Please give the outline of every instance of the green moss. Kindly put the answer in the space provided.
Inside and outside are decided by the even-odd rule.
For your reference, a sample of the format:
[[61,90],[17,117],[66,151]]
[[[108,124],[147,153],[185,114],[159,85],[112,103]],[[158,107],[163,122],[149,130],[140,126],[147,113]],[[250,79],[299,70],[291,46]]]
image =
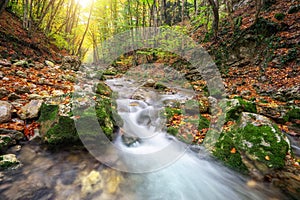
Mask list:
[[6,135],[1,135],[0,138],[0,152],[2,152],[9,146],[13,143],[13,139],[10,137]]
[[274,16],[274,18],[281,21],[282,20],[285,18],[285,14],[283,13],[276,13]]
[[161,83],[159,83],[159,82],[155,84],[154,87],[155,89],[160,90],[165,90],[167,87]]
[[178,108],[166,107],[164,111],[164,115],[168,120],[170,119],[175,115],[181,115],[182,113],[183,112],[179,109]]
[[284,117],[284,119],[286,122],[294,119],[298,119],[299,121],[300,117],[300,109],[298,108],[292,108],[292,109],[288,111]]
[[[266,125],[262,126],[254,126],[253,124],[249,124],[242,129],[239,129],[239,132],[237,140],[240,148],[245,149],[246,152],[252,155],[255,155],[259,161],[265,164],[269,167],[275,168],[275,169],[284,167],[285,161],[285,157],[289,147],[287,142],[281,138],[279,142],[276,134],[281,134],[277,127],[273,127],[276,132],[275,134],[271,127]],[[244,140],[252,144],[252,147],[248,147],[244,144]],[[269,156],[270,160],[265,159],[266,156]]]
[[58,113],[59,109],[59,106],[57,105],[51,105],[45,104],[43,103],[41,107],[40,116],[39,120],[37,121],[41,122],[49,120],[53,120],[57,118]]
[[111,96],[112,92],[110,88],[103,82],[99,82],[96,87],[95,90],[96,93],[102,95],[109,97]]
[[113,75],[113,76],[117,74],[117,73],[113,71],[105,70],[103,73],[103,75]]
[[225,164],[231,168],[236,170],[242,173],[247,173],[248,171],[247,167],[246,167],[242,161],[240,153],[237,151],[234,153],[230,153],[233,148],[237,149],[237,147],[234,140],[236,133],[234,132],[222,132],[213,152],[213,155],[217,158],[224,162]]
[[168,127],[167,129],[167,133],[168,133],[174,136],[177,136],[178,132],[178,128],[172,127]]
[[244,112],[257,113],[256,104],[253,102],[248,101],[241,99],[243,98],[237,97],[236,100],[237,98],[242,107],[242,109]]
[[56,124],[48,130],[45,136],[45,141],[49,144],[53,145],[60,144],[74,144],[79,143],[79,138],[76,130],[74,121],[70,118],[65,116],[59,116],[59,119],[57,124]]
[[201,115],[199,115],[199,120],[198,129],[201,130],[205,128],[209,128],[210,122],[209,120]]

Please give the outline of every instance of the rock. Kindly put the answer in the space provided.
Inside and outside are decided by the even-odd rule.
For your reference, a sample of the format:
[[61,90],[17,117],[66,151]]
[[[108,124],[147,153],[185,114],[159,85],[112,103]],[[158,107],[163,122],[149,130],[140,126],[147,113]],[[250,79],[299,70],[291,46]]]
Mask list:
[[12,169],[16,169],[21,166],[21,162],[16,158],[16,155],[12,154],[4,154],[6,155],[1,155],[0,158],[0,168],[1,170]]
[[24,72],[19,70],[19,71],[16,72],[16,75],[22,78],[27,78],[27,74]]
[[140,142],[140,138],[139,138],[135,136],[131,136],[124,134],[122,136],[122,141],[126,146],[130,147],[138,145]]
[[168,89],[166,88],[168,87],[163,84],[159,82],[157,82],[156,84],[155,82],[154,88],[158,90],[163,90]]
[[28,97],[29,100],[38,99],[42,99],[43,97],[37,94],[32,94],[28,95]]
[[26,86],[19,86],[21,87],[17,87],[15,91],[17,94],[21,94],[30,93],[30,88]]
[[109,97],[111,96],[112,92],[112,90],[103,82],[99,82],[96,87],[95,90],[96,93],[102,95]]
[[1,87],[0,90],[0,99],[2,99],[2,98],[7,96],[9,93],[4,87]]
[[4,76],[4,74],[1,70],[0,72],[0,78],[1,80]]
[[142,85],[145,87],[153,87],[155,85],[155,81],[153,79],[149,79]]
[[29,64],[26,60],[21,60],[14,63],[15,66],[19,66],[28,67],[28,63]]
[[15,130],[11,130],[5,129],[0,128],[0,152],[5,152],[8,148],[9,147],[13,145],[17,144],[17,142],[23,139],[24,139],[24,134],[20,132]]
[[55,67],[55,65],[52,61],[46,60],[45,59],[45,64],[50,67]]
[[40,134],[44,142],[49,144],[52,145],[63,145],[68,144],[70,145],[75,144],[79,144],[79,137],[76,130],[74,122],[74,120],[67,116],[59,116],[58,114],[59,110],[59,106],[58,105],[54,105],[42,104],[40,118],[39,116],[40,130]]
[[62,90],[54,90],[51,92],[52,96],[56,97],[54,96],[61,96],[65,94]]
[[278,120],[282,120],[286,112],[287,112],[284,106],[280,106],[276,104],[262,103],[258,103],[257,106],[257,113],[271,118],[274,119]]
[[15,93],[11,93],[8,95],[8,99],[9,101],[13,101],[21,98],[20,96]]
[[82,184],[81,191],[82,195],[85,196],[90,193],[103,189],[103,184],[101,184],[102,180],[102,176],[101,175],[98,171],[92,170],[88,175],[84,176],[83,177],[81,181],[81,186]]
[[71,69],[77,71],[78,71],[81,65],[81,59],[80,61],[79,57],[75,56],[65,56],[64,58],[63,56],[62,63],[62,68],[65,69]]
[[285,159],[287,154],[290,154],[290,148],[288,140],[271,120],[264,116],[252,113],[244,112],[241,115],[240,121],[236,126],[231,127],[229,131],[222,132],[215,148],[214,155],[225,162],[228,165],[240,171],[249,173],[254,177],[258,179],[263,179],[264,176],[277,169],[282,169],[285,165]]
[[43,100],[31,100],[30,102],[23,107],[21,108],[20,113],[18,113],[21,119],[28,119],[37,118],[43,102]]
[[5,101],[0,101],[0,123],[6,122],[11,120],[12,106],[11,104]]

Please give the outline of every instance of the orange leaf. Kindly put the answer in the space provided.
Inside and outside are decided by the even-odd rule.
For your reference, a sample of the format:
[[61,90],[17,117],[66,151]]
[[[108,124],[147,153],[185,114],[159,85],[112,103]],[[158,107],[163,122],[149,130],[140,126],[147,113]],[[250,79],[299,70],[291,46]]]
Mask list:
[[236,153],[236,149],[234,148],[232,148],[230,152],[230,153],[235,154]]

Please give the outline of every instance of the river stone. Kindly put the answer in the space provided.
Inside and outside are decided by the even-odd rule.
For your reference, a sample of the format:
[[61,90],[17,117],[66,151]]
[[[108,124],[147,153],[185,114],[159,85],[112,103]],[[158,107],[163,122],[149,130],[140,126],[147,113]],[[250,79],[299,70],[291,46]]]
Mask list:
[[1,170],[10,169],[15,169],[21,166],[21,162],[16,158],[16,155],[12,154],[4,154],[6,155],[1,155],[0,158],[0,168]]
[[0,101],[0,123],[2,123],[7,122],[11,120],[12,106],[11,104],[5,101]]
[[19,115],[21,119],[30,119],[38,117],[39,112],[41,108],[43,101],[44,100],[31,100],[30,102],[23,107],[21,109]]
[[152,79],[148,79],[144,84],[143,86],[146,87],[153,87],[154,86],[156,82]]

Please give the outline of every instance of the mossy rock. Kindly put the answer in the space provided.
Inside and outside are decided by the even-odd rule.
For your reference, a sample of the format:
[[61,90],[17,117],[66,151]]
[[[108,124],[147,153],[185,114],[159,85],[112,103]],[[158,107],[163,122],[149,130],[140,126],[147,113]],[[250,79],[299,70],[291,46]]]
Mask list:
[[210,124],[210,121],[206,118],[201,115],[199,115],[199,120],[198,129],[201,130],[207,128],[209,128]]
[[226,122],[229,121],[238,121],[240,117],[240,114],[243,112],[257,113],[256,105],[254,102],[246,101],[239,97],[235,97],[237,98],[226,100],[228,101],[223,102],[220,103],[224,104],[226,102],[226,106],[224,105],[219,105],[224,108],[226,114],[225,117]]
[[215,146],[213,153],[214,156],[225,163],[225,164],[231,168],[236,170],[242,173],[248,173],[248,169],[243,162],[241,156],[241,155],[238,150],[234,153],[232,153],[234,148],[235,150],[236,148],[236,141],[235,143],[236,132],[232,131],[228,131],[230,132],[222,132],[218,141]]
[[75,125],[74,120],[67,116],[59,116],[58,123],[56,124],[48,130],[44,137],[44,141],[51,145],[64,144],[80,144],[80,140],[78,135],[76,129]]
[[0,158],[0,170],[15,169],[21,166],[21,162],[18,160],[14,154],[4,154],[6,155],[1,155]]
[[2,152],[6,151],[8,147],[14,144],[15,142],[10,136],[6,135],[0,135],[0,152]]
[[96,86],[95,90],[96,94],[103,95],[107,97],[110,97],[112,93],[112,90],[103,82],[99,82]]
[[177,136],[179,131],[178,128],[176,128],[171,126],[167,128],[167,133],[168,133],[174,136]]
[[281,132],[276,125],[271,122],[268,118],[260,115],[248,113],[242,113],[241,122],[233,127],[228,131],[222,133],[212,153],[219,159],[232,168],[245,173],[253,170],[258,171],[263,175],[267,174],[271,170],[284,168],[285,164],[285,157],[290,150],[290,146],[285,137]]
[[292,108],[292,109],[288,111],[284,117],[283,117],[286,122],[292,120],[300,120],[300,108]]

